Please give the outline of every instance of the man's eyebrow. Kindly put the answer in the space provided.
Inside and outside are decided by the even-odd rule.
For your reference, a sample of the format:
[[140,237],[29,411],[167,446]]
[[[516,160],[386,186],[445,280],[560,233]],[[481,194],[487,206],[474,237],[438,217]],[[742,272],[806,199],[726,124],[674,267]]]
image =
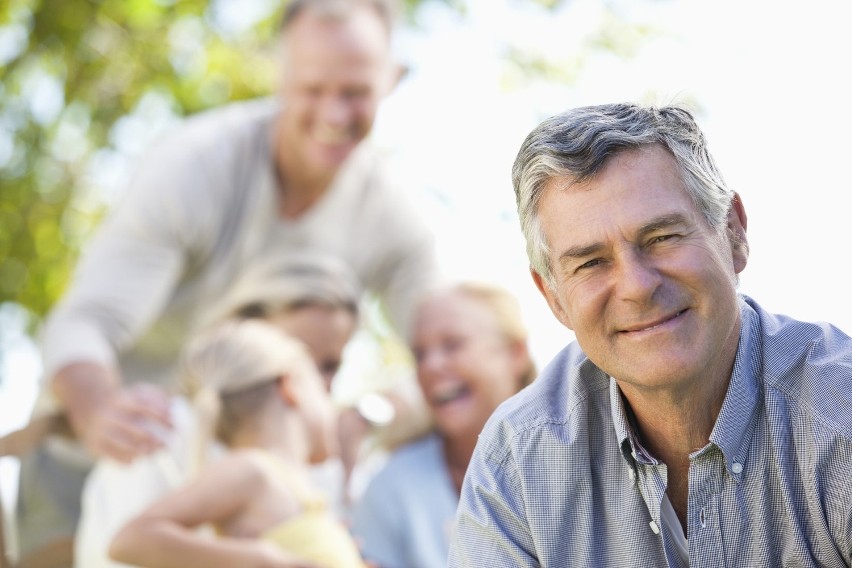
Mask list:
[[[683,225],[688,223],[687,217],[680,213],[672,213],[660,216],[651,220],[643,225],[638,229],[637,234],[640,237],[656,231],[672,227],[678,225]],[[568,248],[559,255],[558,262],[561,264],[567,261],[583,258],[593,255],[604,248],[604,243],[599,242],[586,245],[580,245]]]
[[669,228],[678,225],[684,225],[688,224],[688,220],[686,216],[680,213],[673,213],[664,215],[658,217],[641,226],[637,232],[637,235],[642,236],[660,230]]
[[573,259],[583,258],[594,254],[604,247],[603,243],[594,243],[587,245],[582,245],[571,247],[561,253],[558,260],[560,264]]

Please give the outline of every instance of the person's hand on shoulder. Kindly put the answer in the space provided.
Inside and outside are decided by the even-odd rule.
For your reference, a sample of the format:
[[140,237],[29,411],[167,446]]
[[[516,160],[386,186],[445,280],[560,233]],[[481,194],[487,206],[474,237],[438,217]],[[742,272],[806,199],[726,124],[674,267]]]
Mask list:
[[169,396],[162,388],[148,384],[139,384],[120,389],[97,411],[91,417],[89,424],[84,433],[84,445],[93,455],[110,457],[127,464],[139,456],[146,455],[162,447],[164,443],[164,435],[171,426],[169,411]]
[[87,450],[96,457],[108,457],[127,464],[137,457],[151,453],[163,445],[163,433],[171,428],[169,408],[169,396],[163,389],[151,384],[138,384],[126,387],[122,386],[114,374],[102,366],[92,363],[74,363],[60,370],[53,379],[53,390],[65,409],[74,432]]

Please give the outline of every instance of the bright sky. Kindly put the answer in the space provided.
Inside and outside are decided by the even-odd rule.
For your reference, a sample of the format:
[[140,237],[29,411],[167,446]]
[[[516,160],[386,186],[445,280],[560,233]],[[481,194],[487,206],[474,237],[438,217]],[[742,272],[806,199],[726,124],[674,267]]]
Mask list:
[[[450,275],[498,281],[518,295],[531,330],[533,356],[542,365],[572,337],[552,316],[528,277],[524,245],[516,219],[508,171],[523,137],[543,118],[572,106],[627,100],[660,102],[687,101],[697,104],[699,119],[728,184],[742,195],[749,216],[750,262],[741,279],[741,288],[769,309],[807,320],[828,320],[852,332],[852,302],[848,301],[849,257],[848,205],[852,184],[844,166],[852,148],[849,73],[852,36],[846,28],[852,14],[850,4],[823,0],[789,3],[765,0],[697,2],[674,0],[608,2],[634,22],[655,29],[653,37],[637,44],[635,55],[627,60],[585,47],[588,39],[606,21],[603,0],[573,0],[557,15],[521,8],[520,0],[469,0],[469,19],[463,20],[442,6],[428,7],[421,18],[424,30],[400,37],[399,46],[413,70],[380,114],[376,140],[395,149],[397,165],[439,232],[439,247]],[[33,349],[14,327],[15,318],[5,318],[2,340],[5,384],[0,388],[0,433],[25,421],[38,371]],[[566,85],[535,84],[520,89],[516,74],[500,58],[505,41],[535,51],[567,69],[584,53],[576,82]],[[7,463],[0,464],[5,504],[10,489]],[[623,33],[618,36],[627,47],[634,45]]]
[[[523,241],[517,224],[509,173],[517,149],[528,132],[544,117],[573,106],[626,100],[662,103],[677,101],[693,103],[718,163],[730,186],[741,194],[749,216],[750,262],[741,279],[741,289],[771,310],[807,320],[827,320],[852,332],[852,302],[847,301],[849,231],[845,212],[852,186],[844,165],[852,146],[847,135],[852,129],[848,64],[852,43],[846,26],[852,14],[849,4],[820,0],[804,3],[716,1],[699,3],[674,0],[616,2],[615,7],[633,23],[657,30],[640,44],[633,58],[623,59],[606,52],[590,52],[583,44],[606,21],[603,1],[575,0],[557,15],[543,17],[539,10],[518,11],[519,1],[469,0],[471,24],[461,25],[448,10],[435,8],[423,18],[430,29],[401,43],[417,68],[384,111],[377,135],[405,141],[398,153],[408,180],[432,190],[424,198],[440,234],[441,253],[453,274],[499,280],[519,295],[530,324],[534,356],[543,364],[571,337],[553,318],[528,277]],[[567,65],[586,50],[578,82],[568,85],[535,85],[522,89],[506,89],[514,76],[498,58],[498,46],[507,39]]]

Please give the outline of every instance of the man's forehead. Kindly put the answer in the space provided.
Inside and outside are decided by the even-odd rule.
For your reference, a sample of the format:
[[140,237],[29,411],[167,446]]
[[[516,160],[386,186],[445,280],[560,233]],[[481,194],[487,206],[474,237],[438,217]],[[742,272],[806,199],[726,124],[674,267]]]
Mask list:
[[321,19],[334,20],[342,20],[350,17],[353,12],[366,10],[371,13],[378,19],[389,35],[393,26],[397,10],[394,1],[372,0],[291,0],[288,4],[282,22],[281,31],[286,34],[297,20],[305,14],[310,14]]
[[390,45],[378,22],[342,22],[314,20],[294,23],[293,32],[282,39],[280,50],[284,66],[288,74],[303,76],[307,74],[319,75],[332,71],[340,74],[348,72],[352,74],[359,70],[385,68],[390,60]]
[[634,174],[640,170],[644,172],[646,176],[650,175],[677,185],[681,188],[686,196],[686,187],[676,160],[669,150],[660,144],[648,144],[633,148],[617,149],[609,156],[593,171],[575,175],[567,174],[551,176],[543,182],[542,191],[544,196],[557,192],[578,193],[589,192],[599,188],[609,174],[615,170]]
[[352,36],[356,30],[359,36],[368,37],[374,42],[389,46],[391,31],[378,12],[365,5],[355,5],[343,11],[332,11],[313,9],[308,9],[298,14],[289,25],[283,35],[284,44],[291,43],[291,40],[301,41],[316,36],[324,31],[327,33],[347,29]]
[[542,229],[549,240],[556,238],[561,245],[586,246],[609,230],[614,228],[630,233],[646,231],[658,226],[697,221],[703,217],[686,187],[676,163],[666,149],[649,147],[635,150],[625,150],[612,157],[593,175],[583,179],[572,176],[554,176],[545,182],[538,213],[542,223]]

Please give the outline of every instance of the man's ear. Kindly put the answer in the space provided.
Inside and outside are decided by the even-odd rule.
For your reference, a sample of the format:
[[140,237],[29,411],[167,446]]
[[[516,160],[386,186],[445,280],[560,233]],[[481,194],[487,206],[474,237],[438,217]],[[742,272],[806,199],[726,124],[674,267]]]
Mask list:
[[733,264],[735,272],[738,274],[743,271],[746,266],[749,253],[749,249],[746,231],[747,231],[747,217],[740,195],[735,193],[728,213],[727,228],[729,239],[731,243]]
[[547,302],[552,312],[557,319],[570,330],[574,331],[571,323],[570,318],[560,302],[555,290],[553,290],[539,273],[530,266],[530,272],[536,286]]

